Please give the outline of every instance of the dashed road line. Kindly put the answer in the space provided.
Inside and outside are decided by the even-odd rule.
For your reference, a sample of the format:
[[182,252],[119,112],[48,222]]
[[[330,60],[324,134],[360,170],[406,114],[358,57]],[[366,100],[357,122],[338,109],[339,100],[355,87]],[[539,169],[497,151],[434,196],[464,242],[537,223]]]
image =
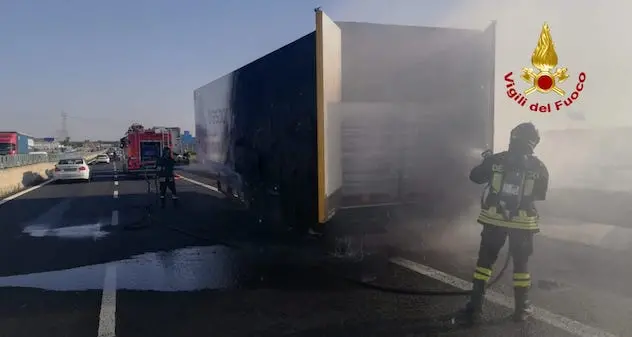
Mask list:
[[[119,183],[118,179],[116,162],[113,162],[114,181],[114,185],[117,186],[119,186]],[[118,190],[114,190],[114,192],[113,196],[116,200],[118,197]]]
[[112,213],[111,226],[117,226],[119,223],[119,211],[114,209]]
[[99,318],[98,337],[116,337],[116,305],[117,273],[116,264],[107,264],[105,268],[105,273]]
[[[597,328],[593,327],[587,325],[569,318],[546,310],[535,306],[533,316],[535,319],[577,336],[584,337],[617,337],[617,336]],[[427,266],[400,257],[396,257],[389,260],[393,263],[417,273],[436,280],[461,290],[471,290],[471,283],[457,277]],[[507,308],[513,309],[513,300],[507,296],[497,292],[488,290],[486,296],[489,301]]]
[[[98,337],[116,337],[116,301],[117,279],[117,267],[116,263],[108,263],[105,268],[105,273],[99,318],[98,333]],[[119,210],[112,210],[111,226],[117,226],[119,223]],[[114,190],[114,198],[118,198],[118,191]]]

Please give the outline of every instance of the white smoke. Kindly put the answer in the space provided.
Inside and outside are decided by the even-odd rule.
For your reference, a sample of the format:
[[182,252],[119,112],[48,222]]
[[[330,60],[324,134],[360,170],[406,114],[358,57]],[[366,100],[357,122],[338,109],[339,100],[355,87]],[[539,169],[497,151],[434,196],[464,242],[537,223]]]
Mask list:
[[[632,40],[626,37],[632,26],[629,15],[632,11],[632,1],[614,0],[600,3],[584,0],[515,0],[511,1],[489,0],[434,1],[430,0],[389,1],[390,9],[386,10],[376,1],[350,2],[333,7],[330,14],[335,20],[358,21],[456,28],[483,29],[496,20],[495,93],[495,124],[494,145],[496,151],[505,149],[509,139],[509,131],[520,122],[531,121],[541,130],[542,140],[535,152],[549,167],[550,177],[549,199],[541,205],[544,220],[550,216],[572,218],[576,220],[609,223],[627,221],[622,207],[618,206],[623,200],[611,191],[632,191],[632,162],[628,144],[632,134],[632,116],[629,97],[632,92]],[[539,113],[520,106],[507,97],[503,75],[512,71],[517,82],[521,82],[518,76],[523,67],[531,67],[531,56],[536,46],[544,22],[549,24],[551,34],[559,60],[558,67],[567,67],[570,78],[559,86],[570,94],[575,86],[580,72],[586,72],[586,82],[580,97],[570,107],[550,113]],[[468,232],[472,228],[470,218],[462,228],[468,239],[454,239],[455,232],[450,230],[447,242],[437,239],[451,249],[459,246],[466,240],[477,240],[477,234]],[[545,95],[536,93],[529,96],[529,101],[554,102],[559,99],[552,94]],[[590,210],[603,210],[598,215]],[[423,237],[429,234],[422,228]],[[471,156],[479,156],[473,149]]]
[[[559,0],[555,1],[535,0],[469,0],[437,2],[428,0],[390,1],[392,9],[385,12],[379,2],[366,0],[361,3],[350,1],[332,8],[334,19],[459,28],[484,29],[493,21],[497,21],[496,32],[496,50],[495,127],[494,144],[497,151],[506,148],[510,129],[521,122],[532,121],[543,133],[542,143],[537,150],[550,166],[553,176],[577,177],[567,180],[564,185],[589,174],[597,184],[592,162],[598,156],[612,162],[614,157],[627,142],[624,137],[604,137],[604,135],[628,133],[624,129],[561,134],[547,140],[547,130],[585,129],[596,130],[632,125],[632,118],[627,97],[632,91],[632,82],[628,80],[632,72],[632,39],[623,38],[632,27],[632,23],[627,16],[632,10],[632,2],[619,0],[597,3],[585,0]],[[542,26],[546,21],[549,25],[559,59],[558,67],[567,67],[570,78],[559,86],[569,94],[574,90],[580,72],[586,72],[586,83],[580,97],[569,107],[550,113],[537,113],[518,105],[507,97],[503,74],[512,71],[517,82],[521,82],[518,75],[522,67],[532,67],[530,58],[536,46]],[[559,99],[552,94],[544,95],[536,93],[528,97],[530,102],[554,102]],[[521,90],[526,89],[526,84],[519,83]]]
[[[542,24],[546,21],[551,28],[551,33],[559,58],[559,66],[568,67],[571,76],[565,85],[568,91],[572,88],[580,71],[587,74],[586,88],[578,101],[571,108],[559,113],[541,114],[522,109],[504,95],[502,77],[497,76],[496,99],[496,123],[497,137],[506,138],[507,130],[519,121],[532,120],[543,130],[555,129],[608,127],[632,124],[632,118],[628,112],[628,102],[624,98],[632,90],[632,84],[627,78],[632,72],[632,41],[620,38],[622,34],[632,28],[626,16],[632,9],[632,3],[619,0],[598,4],[587,1],[567,1],[519,0],[510,2],[497,0],[465,1],[440,20],[439,26],[482,28],[492,20],[497,20],[496,71],[498,76],[511,71],[517,72],[521,68],[530,66],[530,57],[535,47]],[[547,97],[541,97],[542,101],[552,100]]]

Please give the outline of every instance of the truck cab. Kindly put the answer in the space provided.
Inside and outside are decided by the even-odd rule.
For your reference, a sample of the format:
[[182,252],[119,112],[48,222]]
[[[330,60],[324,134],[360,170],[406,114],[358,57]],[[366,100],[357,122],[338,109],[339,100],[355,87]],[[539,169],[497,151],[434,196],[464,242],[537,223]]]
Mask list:
[[29,148],[32,147],[33,138],[19,132],[0,132],[0,155],[6,155],[29,154]]

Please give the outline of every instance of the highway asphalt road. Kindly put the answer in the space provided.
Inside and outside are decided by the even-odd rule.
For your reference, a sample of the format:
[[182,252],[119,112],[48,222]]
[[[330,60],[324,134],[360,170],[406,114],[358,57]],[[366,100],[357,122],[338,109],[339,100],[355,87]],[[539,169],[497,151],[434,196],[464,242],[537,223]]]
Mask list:
[[[397,295],[366,289],[347,282],[339,275],[371,277],[384,285],[421,289],[451,290],[466,287],[474,264],[478,226],[470,224],[440,233],[422,234],[411,230],[398,232],[402,240],[389,236],[389,255],[378,245],[366,244],[370,254],[362,263],[309,259],[275,246],[245,243],[237,239],[246,217],[208,186],[211,182],[186,172],[177,183],[181,200],[178,208],[157,209],[155,194],[148,194],[146,181],[129,179],[117,171],[115,163],[93,165],[93,183],[47,184],[0,206],[0,260],[0,336],[82,336],[206,336],[561,336],[632,336],[629,252],[622,244],[609,247],[602,234],[588,231],[583,237],[570,238],[565,234],[546,232],[539,238],[533,268],[536,285],[533,291],[534,302],[538,307],[536,320],[523,324],[508,322],[511,291],[509,279],[503,280],[490,296],[483,325],[467,329],[452,324],[451,317],[465,302],[465,298]],[[576,223],[556,223],[561,226],[572,226]]]

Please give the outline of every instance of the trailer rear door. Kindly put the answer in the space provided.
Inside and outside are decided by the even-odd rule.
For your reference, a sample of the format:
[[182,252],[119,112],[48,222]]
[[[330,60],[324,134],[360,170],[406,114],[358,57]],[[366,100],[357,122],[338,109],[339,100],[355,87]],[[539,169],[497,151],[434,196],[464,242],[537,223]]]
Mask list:
[[[469,170],[480,161],[480,151],[492,147],[494,112],[493,102],[495,45],[495,23],[483,31],[440,29],[395,26],[386,28],[359,23],[337,23],[342,32],[341,70],[334,67],[336,59],[332,57],[332,50],[337,48],[335,37],[329,37],[330,41],[320,41],[321,71],[323,92],[320,97],[319,122],[319,181],[322,185],[320,196],[319,220],[324,223],[338,210],[342,209],[408,203],[421,203],[431,209],[449,204],[456,213],[477,200],[478,188],[468,181]],[[338,92],[333,88],[335,75],[341,77]],[[328,39],[325,28],[320,38]]]

